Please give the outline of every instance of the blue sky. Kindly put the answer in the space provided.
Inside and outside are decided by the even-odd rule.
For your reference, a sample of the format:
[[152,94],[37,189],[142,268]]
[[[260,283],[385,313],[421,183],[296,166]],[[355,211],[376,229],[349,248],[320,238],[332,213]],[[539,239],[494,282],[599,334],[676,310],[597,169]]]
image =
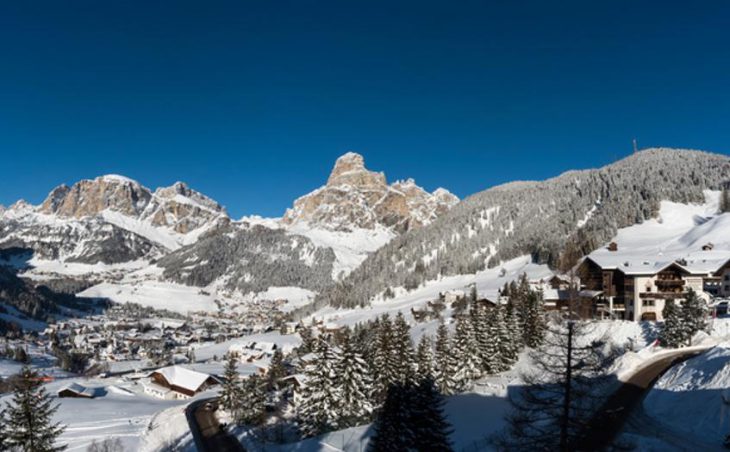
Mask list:
[[573,168],[597,167],[629,154],[633,136],[644,146],[688,147],[728,153],[730,147],[730,2],[563,1],[402,2],[398,1],[232,1],[228,2],[80,1],[2,2],[0,14],[0,203],[7,205],[20,198],[39,203],[53,186],[107,173],[125,174],[152,188],[182,180],[226,205],[234,218],[245,214],[280,215],[294,199],[324,183],[336,156],[352,149],[364,155],[369,168],[385,171],[390,180],[411,177],[430,190],[442,185],[461,197],[513,179],[543,179]]

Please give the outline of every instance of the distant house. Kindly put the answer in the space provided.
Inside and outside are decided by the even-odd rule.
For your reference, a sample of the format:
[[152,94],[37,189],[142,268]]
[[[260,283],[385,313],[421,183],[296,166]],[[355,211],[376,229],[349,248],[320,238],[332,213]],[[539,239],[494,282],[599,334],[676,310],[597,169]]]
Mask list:
[[179,366],[168,366],[170,367],[161,368],[147,375],[151,379],[143,384],[145,393],[156,398],[167,399],[185,399],[189,398],[213,385],[221,383],[217,377],[209,374],[195,371]]
[[57,394],[59,398],[65,398],[69,397],[78,398],[85,398],[92,399],[96,397],[101,396],[105,394],[104,388],[92,388],[86,387],[77,383],[72,383],[59,390]]

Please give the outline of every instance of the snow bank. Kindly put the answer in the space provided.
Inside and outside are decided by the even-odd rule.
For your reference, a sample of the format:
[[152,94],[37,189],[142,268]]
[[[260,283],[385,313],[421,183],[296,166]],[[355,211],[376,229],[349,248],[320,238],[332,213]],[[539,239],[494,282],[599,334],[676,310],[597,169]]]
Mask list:
[[721,443],[722,438],[730,432],[730,404],[724,400],[723,396],[728,396],[727,391],[730,386],[730,342],[724,342],[708,352],[679,364],[668,371],[656,384],[644,401],[644,408],[648,415],[679,431],[708,440],[714,439]]

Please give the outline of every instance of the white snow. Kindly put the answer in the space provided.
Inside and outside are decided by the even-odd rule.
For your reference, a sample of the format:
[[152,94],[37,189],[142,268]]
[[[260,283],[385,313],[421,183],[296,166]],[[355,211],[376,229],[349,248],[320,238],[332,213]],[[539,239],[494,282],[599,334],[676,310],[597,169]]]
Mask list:
[[107,298],[115,302],[121,303],[132,302],[159,309],[166,309],[181,313],[200,311],[216,311],[215,295],[201,290],[201,288],[182,285],[168,282],[152,281],[144,281],[130,284],[119,284],[108,282],[104,282],[86,289],[77,295],[82,297],[101,298]]
[[335,252],[336,260],[333,270],[333,279],[339,279],[345,276],[360,265],[369,254],[386,244],[396,236],[394,232],[382,226],[378,226],[374,229],[362,229],[356,228],[349,232],[337,231],[314,227],[303,221],[299,221],[288,227],[287,231],[292,234],[302,235],[310,239],[317,247],[330,248]]
[[701,355],[679,364],[668,371],[656,384],[644,401],[644,409],[648,415],[677,431],[693,437],[709,440],[714,439],[719,445],[726,434],[730,434],[730,348],[730,340]]

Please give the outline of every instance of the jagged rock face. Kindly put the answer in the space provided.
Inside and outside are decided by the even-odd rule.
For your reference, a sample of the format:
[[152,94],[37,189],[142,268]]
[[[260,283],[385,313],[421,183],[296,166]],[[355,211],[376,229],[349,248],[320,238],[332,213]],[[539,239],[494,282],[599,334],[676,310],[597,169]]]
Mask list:
[[33,206],[22,200],[0,213],[0,249],[15,247],[32,250],[34,258],[70,262],[115,264],[142,259],[155,259],[191,240],[196,239],[199,234],[185,237],[190,231],[210,231],[228,223],[228,217],[224,208],[214,201],[179,182],[170,187],[159,189],[153,193],[136,181],[120,176],[112,175],[81,181],[70,187],[62,185],[53,189],[40,206]]
[[143,213],[142,217],[149,220],[154,226],[166,226],[181,234],[186,234],[218,219],[227,216],[225,209],[219,204],[210,198],[190,188],[182,182],[177,182],[172,186],[156,190],[149,204]]
[[109,209],[131,217],[138,217],[149,202],[152,196],[149,190],[132,180],[119,176],[102,176],[92,180],[82,180],[70,187],[62,185],[54,189],[40,207],[40,212],[48,214],[55,214],[61,217],[67,217],[79,218],[96,215],[105,209]]
[[215,201],[179,182],[169,187],[157,189],[154,193],[137,182],[122,176],[108,175],[91,180],[83,180],[70,187],[62,185],[53,189],[39,209],[41,213],[56,215],[63,218],[81,218],[95,216],[106,210],[117,212],[134,219],[147,220],[154,226],[167,227],[181,234],[186,234],[221,217],[227,217],[225,209]]
[[438,189],[432,194],[427,192],[410,180],[388,185],[384,174],[367,170],[362,155],[350,152],[337,159],[326,185],[295,201],[293,208],[287,210],[282,220],[283,224],[293,224],[299,222],[306,222],[313,225],[339,231],[347,231],[354,228],[373,229],[380,225],[402,232],[428,224],[458,202],[458,198],[444,189]]

